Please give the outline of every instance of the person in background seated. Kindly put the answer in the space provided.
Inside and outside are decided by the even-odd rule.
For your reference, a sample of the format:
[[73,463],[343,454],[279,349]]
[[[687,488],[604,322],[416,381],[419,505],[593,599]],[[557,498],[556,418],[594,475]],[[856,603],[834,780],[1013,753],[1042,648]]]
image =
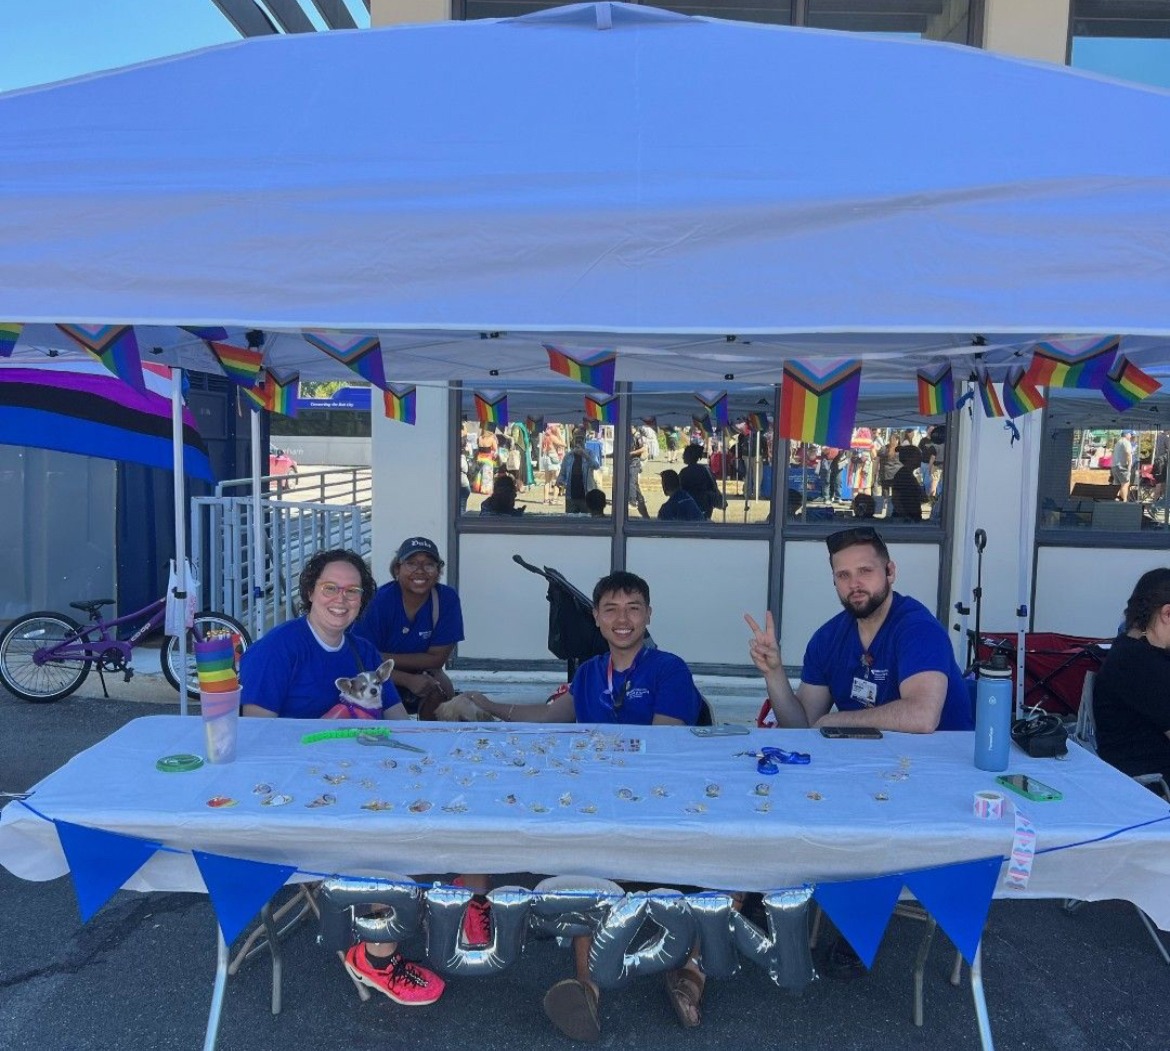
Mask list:
[[853,497],[852,504],[852,514],[855,519],[874,519],[876,516],[876,502],[873,496],[867,493],[859,492]]
[[391,582],[380,587],[354,629],[354,634],[368,640],[386,657],[396,661],[392,679],[408,711],[428,717],[443,700],[450,699],[456,691],[442,669],[456,644],[465,638],[460,600],[456,590],[438,582],[443,566],[437,545],[426,537],[412,537],[403,541],[390,565]]
[[703,513],[699,506],[688,492],[681,489],[678,472],[670,468],[661,472],[660,479],[663,493],[668,497],[657,513],[659,520],[674,520],[697,521],[703,519]]
[[1157,568],[1142,575],[1127,603],[1122,633],[1115,639],[1094,684],[1093,701],[1099,757],[1130,776],[1159,773],[1170,782],[1170,568]]
[[[318,718],[335,705],[339,693],[334,680],[377,668],[383,658],[366,639],[354,636],[348,629],[374,596],[376,582],[364,560],[353,551],[338,549],[316,553],[308,560],[298,580],[302,616],[276,626],[243,653],[240,671],[242,710],[244,716],[304,718]],[[344,965],[353,979],[406,1006],[432,1004],[440,998],[446,985],[440,976],[404,958],[394,943],[358,943],[347,952]],[[384,719],[407,719],[407,715],[391,682],[384,683],[382,698]]]
[[[571,722],[640,725],[695,725],[703,703],[686,663],[674,654],[644,646],[651,615],[649,585],[635,574],[619,571],[600,579],[593,591],[593,616],[609,651],[580,665],[569,689],[546,703],[521,705],[493,701],[478,693],[469,694],[480,708],[503,720],[521,722]],[[601,1037],[598,1010],[599,991],[589,972],[590,937],[573,938],[576,977],[555,983],[542,1002],[547,1015],[564,1036],[593,1043]],[[667,989],[679,1019],[689,1026],[700,1024],[699,1010],[705,979],[695,959],[689,959],[682,967],[667,976]]]
[[605,492],[599,489],[591,489],[586,494],[585,503],[591,517],[605,517],[608,500]]
[[517,491],[517,484],[511,475],[503,473],[498,473],[495,478],[492,494],[481,503],[480,515],[517,516],[524,514],[526,509],[522,507],[516,507]]

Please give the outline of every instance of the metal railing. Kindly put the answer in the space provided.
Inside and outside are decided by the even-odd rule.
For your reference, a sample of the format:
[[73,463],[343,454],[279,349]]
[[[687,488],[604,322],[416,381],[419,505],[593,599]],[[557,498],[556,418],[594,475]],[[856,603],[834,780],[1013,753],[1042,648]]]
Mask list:
[[[315,551],[339,547],[351,548],[368,557],[372,544],[372,493],[369,468],[327,470],[296,476],[296,490],[285,492],[285,498],[260,500],[262,551],[256,551],[252,495],[224,495],[224,490],[251,490],[251,480],[230,480],[217,486],[218,495],[191,500],[191,552],[200,569],[203,604],[230,614],[249,627],[256,637],[275,624],[296,615],[298,577],[307,560]],[[272,490],[288,476],[261,479]]]

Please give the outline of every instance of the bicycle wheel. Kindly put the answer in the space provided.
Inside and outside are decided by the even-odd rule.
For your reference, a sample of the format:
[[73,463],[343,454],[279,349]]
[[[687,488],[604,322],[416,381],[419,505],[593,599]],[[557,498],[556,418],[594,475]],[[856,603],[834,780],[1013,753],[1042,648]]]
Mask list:
[[75,637],[82,630],[80,625],[68,616],[49,611],[29,614],[14,621],[0,636],[0,679],[9,692],[23,700],[35,703],[53,702],[68,696],[78,689],[89,674],[91,661],[76,656],[38,662],[36,653],[46,647]]
[[[194,644],[197,637],[206,638],[208,633],[228,632],[239,637],[239,646],[241,654],[251,644],[251,638],[244,626],[230,616],[212,611],[205,611],[197,614],[194,619],[194,629],[187,631],[187,672],[186,677],[188,699],[199,700],[199,688],[194,655]],[[178,640],[176,636],[167,636],[160,654],[162,671],[172,687],[178,690],[181,677],[179,671]]]

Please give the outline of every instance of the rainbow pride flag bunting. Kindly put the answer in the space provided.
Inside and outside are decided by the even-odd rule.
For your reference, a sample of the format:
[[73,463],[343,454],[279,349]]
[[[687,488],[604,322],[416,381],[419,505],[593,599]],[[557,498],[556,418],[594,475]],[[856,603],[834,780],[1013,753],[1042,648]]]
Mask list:
[[695,397],[713,415],[714,423],[720,428],[726,428],[730,426],[727,392],[696,392]]
[[861,378],[861,361],[854,359],[825,362],[811,362],[789,361],[784,363],[781,390],[781,404],[779,420],[779,437],[795,441],[848,448],[851,443]]
[[1103,394],[1112,406],[1119,411],[1125,411],[1151,395],[1161,388],[1162,384],[1137,366],[1124,355],[1119,355],[1114,366],[1109,372],[1101,389]]
[[283,382],[277,379],[273,373],[265,369],[260,383],[253,388],[241,387],[240,391],[248,400],[250,407],[292,417],[297,415],[297,393],[299,382],[299,373],[295,373]]
[[554,345],[544,344],[544,348],[548,354],[550,369],[556,373],[599,390],[609,395],[613,395],[615,388],[616,353],[612,351],[603,351],[591,357],[582,359],[572,356]]
[[92,354],[113,374],[129,384],[140,393],[145,393],[141,362],[136,338],[132,326],[57,324],[59,329]]
[[697,416],[692,417],[692,424],[708,436],[713,436],[713,427],[711,419],[709,415],[705,415],[701,417]]
[[936,416],[948,414],[955,409],[955,389],[953,369],[948,363],[939,367],[917,370],[918,414],[925,416]]
[[508,412],[507,395],[475,392],[474,397],[476,411],[479,422],[481,426],[491,423],[499,427],[506,427],[509,421]]
[[1002,394],[1002,405],[1008,416],[1013,419],[1044,407],[1048,403],[1045,395],[1028,379],[1027,374],[1021,366],[1013,366],[1008,372],[1003,385]]
[[1115,360],[1121,340],[1117,335],[1098,339],[1069,342],[1048,341],[1034,345],[1032,359],[1027,370],[1028,377],[1033,386],[1087,389],[1102,389]]
[[307,342],[344,364],[368,382],[384,390],[387,389],[379,338],[373,336],[355,335],[326,331],[303,331],[302,335]]
[[1003,418],[1005,412],[994,383],[986,369],[978,369],[976,373],[977,385],[985,416],[992,418]]
[[745,420],[751,430],[761,433],[766,433],[770,427],[771,421],[768,413],[750,413],[746,415]]
[[586,395],[584,400],[585,406],[585,418],[590,421],[608,424],[617,424],[619,417],[619,400],[615,395],[605,399],[596,399]]
[[262,367],[263,355],[261,351],[236,347],[223,342],[208,341],[208,345],[227,377],[239,386],[250,388],[256,385]]
[[0,322],[0,357],[6,358],[11,356],[22,330],[22,324],[6,322]]
[[390,384],[383,392],[384,410],[386,418],[412,426],[416,425],[416,386],[400,389]]

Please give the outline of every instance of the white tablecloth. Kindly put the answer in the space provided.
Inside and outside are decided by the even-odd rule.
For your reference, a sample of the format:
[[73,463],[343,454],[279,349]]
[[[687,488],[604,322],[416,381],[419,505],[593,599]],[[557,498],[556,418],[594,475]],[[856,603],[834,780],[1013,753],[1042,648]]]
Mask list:
[[[616,728],[404,724],[397,736],[427,749],[427,757],[340,739],[301,744],[302,735],[354,724],[241,719],[238,761],[184,773],[160,773],[155,760],[175,752],[203,753],[203,728],[197,717],[155,716],[136,719],[41,781],[26,804],[11,802],[0,815],[0,862],[19,877],[43,881],[68,871],[51,818],[156,841],[179,852],[158,852],[126,886],[132,890],[205,890],[190,849],[297,866],[300,877],[461,872],[583,874],[656,883],[756,890],[851,879],[1010,853],[1013,834],[1011,806],[1001,821],[980,821],[971,814],[973,793],[997,787],[994,776],[972,766],[972,734],[886,735],[881,741],[827,740],[812,731],[755,731],[749,736],[700,738],[684,727]],[[1162,928],[1170,928],[1170,825],[1168,804],[1074,745],[1067,761],[1031,760],[1014,748],[1009,770],[1034,776],[1064,793],[1063,802],[1032,803],[1012,795],[1036,827],[1038,856],[1027,892],[997,890],[998,896],[1124,898],[1139,904]],[[775,776],[760,775],[754,759],[734,754],[767,744],[811,753],[809,766],[782,766]],[[262,806],[264,787],[294,797],[283,807]],[[317,809],[305,805],[327,793],[337,802]],[[217,795],[237,800],[231,808],[208,807]],[[390,811],[361,808],[374,800],[394,804]],[[644,752],[626,750],[630,738],[641,740]]]

